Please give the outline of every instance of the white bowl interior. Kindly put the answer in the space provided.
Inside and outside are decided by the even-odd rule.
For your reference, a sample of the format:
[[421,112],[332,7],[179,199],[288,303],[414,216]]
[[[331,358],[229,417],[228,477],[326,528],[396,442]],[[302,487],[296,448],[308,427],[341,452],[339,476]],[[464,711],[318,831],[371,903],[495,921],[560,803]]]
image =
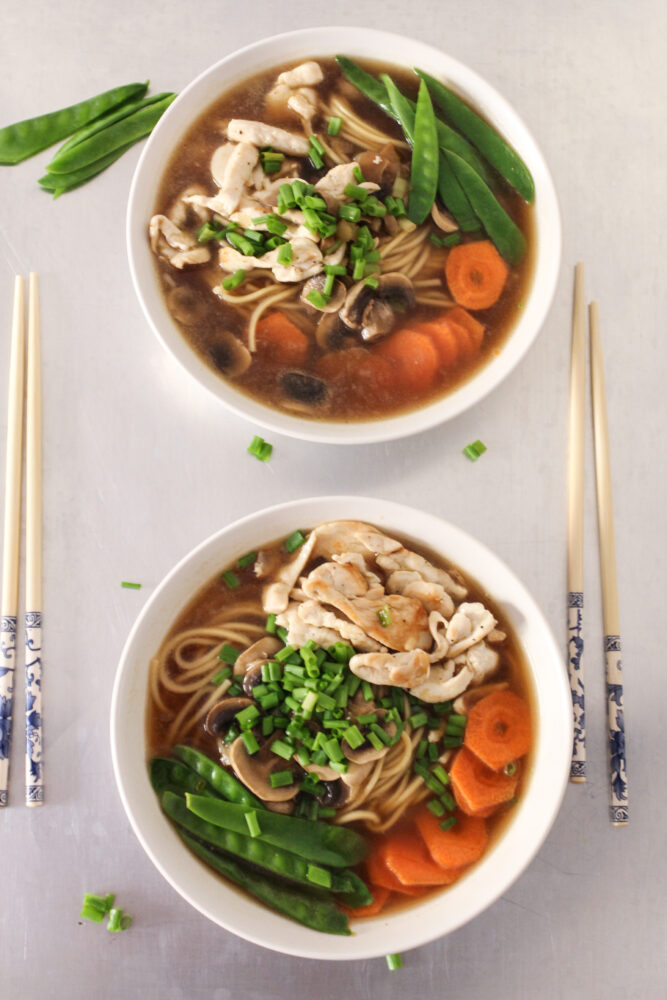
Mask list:
[[[148,321],[163,345],[195,379],[235,412],[271,430],[303,439],[332,443],[363,443],[388,440],[419,432],[454,417],[482,398],[509,374],[537,336],[552,301],[559,270],[561,246],[560,218],[554,186],[546,164],[531,134],[508,102],[472,70],[434,48],[411,39],[375,30],[342,27],[307,29],[266,39],[223,59],[196,78],[168,109],[149,139],[138,164],[131,188],[127,219],[128,254],[134,285]],[[520,318],[499,354],[474,376],[448,396],[409,413],[362,423],[315,422],[275,411],[248,397],[217,376],[188,345],[167,309],[158,284],[154,262],[146,236],[157,193],[157,184],[177,143],[198,116],[222,93],[247,77],[290,60],[331,56],[339,53],[406,66],[418,66],[448,84],[480,110],[521,155],[533,174],[536,190],[534,231],[536,244],[532,282]]]
[[[298,956],[326,959],[359,959],[403,951],[435,939],[470,920],[502,894],[530,862],[547,835],[559,807],[567,781],[572,739],[572,718],[569,685],[560,652],[537,605],[521,583],[499,559],[477,541],[451,525],[423,512],[385,501],[350,497],[329,497],[292,502],[245,517],[206,540],[171,571],[146,604],[127,640],[116,675],[111,712],[111,740],[114,771],[122,802],[136,834],[153,863],[180,894],[209,919],[244,938],[274,950]],[[145,716],[149,661],[184,606],[203,585],[240,554],[300,528],[339,518],[365,520],[390,533],[402,534],[406,525],[411,525],[410,534],[475,578],[499,602],[517,633],[532,676],[537,732],[532,764],[517,810],[503,833],[478,865],[446,891],[393,915],[355,922],[353,937],[324,936],[264,908],[211,873],[185,847],[162,812],[149,782],[146,766]]]

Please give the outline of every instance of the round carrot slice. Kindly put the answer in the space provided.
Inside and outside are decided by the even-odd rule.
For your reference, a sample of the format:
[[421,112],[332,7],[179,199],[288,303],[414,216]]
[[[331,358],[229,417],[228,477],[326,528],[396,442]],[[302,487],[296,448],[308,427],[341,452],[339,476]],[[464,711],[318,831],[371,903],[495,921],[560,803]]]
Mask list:
[[439,819],[432,814],[429,809],[424,808],[417,814],[416,823],[433,860],[447,870],[464,868],[478,860],[485,850],[488,840],[486,825],[483,819],[467,816],[462,813],[457,813],[457,822],[446,831],[441,828]]
[[371,850],[365,862],[365,866],[369,881],[375,885],[410,896],[420,896],[425,891],[424,887],[410,887],[403,884],[387,866],[378,849],[382,843],[371,845]]
[[491,242],[487,240],[460,244],[452,248],[448,254],[445,266],[445,275],[450,292],[457,303],[465,308],[477,310],[489,308],[498,301],[505,285],[509,271],[508,266]]
[[454,881],[458,873],[447,871],[434,861],[428,852],[422,838],[417,830],[413,829],[388,835],[379,852],[388,868],[404,886],[417,886],[449,885]]
[[526,754],[531,746],[531,722],[528,706],[522,698],[508,690],[494,691],[478,702],[469,710],[464,739],[465,746],[491,769],[497,771]]
[[511,776],[505,774],[501,771],[495,771],[488,767],[465,746],[458,751],[449,772],[457,804],[468,814],[480,816],[485,811],[508,801],[514,796],[519,778],[518,772]]
[[476,352],[480,349],[484,338],[484,325],[472,316],[464,309],[459,306],[449,310],[445,315],[446,319],[459,325],[465,328],[469,334]]
[[377,353],[392,363],[397,380],[404,389],[413,392],[429,388],[435,379],[439,365],[439,356],[431,339],[425,334],[409,328],[404,328],[397,331],[378,344]]
[[438,320],[416,324],[412,328],[430,337],[439,356],[441,368],[452,369],[456,364],[459,358],[459,348],[456,336],[447,322],[441,318]]
[[276,311],[260,319],[256,329],[256,342],[258,354],[277,364],[294,365],[301,365],[305,362],[309,348],[309,338],[286,316],[280,312]]

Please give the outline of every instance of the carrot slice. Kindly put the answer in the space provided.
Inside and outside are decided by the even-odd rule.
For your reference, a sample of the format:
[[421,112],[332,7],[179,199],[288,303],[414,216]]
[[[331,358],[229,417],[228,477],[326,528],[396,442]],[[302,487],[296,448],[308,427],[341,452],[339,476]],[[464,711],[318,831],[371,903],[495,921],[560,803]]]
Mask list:
[[432,860],[418,831],[413,829],[390,835],[380,848],[380,855],[389,869],[404,886],[424,886],[447,885],[454,881],[458,873],[446,870]]
[[473,345],[476,351],[480,350],[484,337],[484,325],[472,316],[466,310],[459,306],[451,309],[446,312],[444,318],[449,321],[455,323],[459,326],[465,328],[470,336]]
[[527,753],[531,744],[531,724],[528,706],[522,698],[507,689],[494,692],[477,702],[470,710],[465,730],[464,743],[477,757],[493,770],[498,771],[509,763],[518,759]]
[[256,328],[256,341],[258,354],[277,364],[298,365],[303,364],[307,356],[309,347],[309,338],[286,316],[282,312],[276,311],[260,319]]
[[466,813],[479,815],[480,812],[508,801],[514,796],[518,782],[519,775],[508,776],[501,771],[494,771],[487,766],[464,746],[459,750],[449,771],[456,801]]
[[418,332],[423,333],[430,337],[435,347],[439,357],[441,367],[447,369],[454,368],[459,358],[459,348],[457,339],[449,324],[440,320],[414,324],[412,328]]
[[432,814],[429,809],[425,808],[417,814],[416,821],[419,830],[434,861],[446,869],[461,869],[478,860],[486,848],[488,837],[486,825],[483,819],[467,816],[462,813],[457,813],[457,822],[446,831],[441,828],[439,819]]
[[467,308],[476,310],[489,308],[498,301],[505,285],[509,271],[508,266],[491,242],[487,240],[460,244],[452,248],[448,254],[445,266],[445,274],[450,292],[458,304]]
[[476,353],[476,349],[471,336],[467,329],[463,326],[450,320],[448,324],[456,340],[461,360],[469,361]]
[[380,845],[373,845],[370,853],[365,862],[366,871],[370,882],[375,885],[410,896],[420,896],[425,891],[423,887],[409,887],[403,884],[391,871],[382,858],[378,849]]
[[407,391],[415,391],[429,388],[435,379],[439,365],[438,353],[431,339],[425,334],[409,328],[403,328],[393,333],[378,345],[377,352],[392,363],[398,381]]
[[383,909],[390,895],[390,890],[382,886],[370,885],[368,887],[373,899],[372,903],[358,908],[341,907],[349,916],[359,918],[368,917],[376,915]]
[[329,383],[339,382],[350,387],[363,385],[364,397],[375,396],[381,397],[390,391],[395,381],[391,363],[373,351],[369,351],[362,348],[350,348],[345,350],[328,353],[321,357],[317,364],[317,374]]

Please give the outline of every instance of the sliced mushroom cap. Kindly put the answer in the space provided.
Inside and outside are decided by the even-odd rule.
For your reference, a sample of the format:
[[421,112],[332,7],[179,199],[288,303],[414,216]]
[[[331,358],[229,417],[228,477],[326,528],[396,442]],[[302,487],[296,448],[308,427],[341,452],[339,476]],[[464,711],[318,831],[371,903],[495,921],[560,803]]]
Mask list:
[[320,306],[316,306],[308,297],[313,291],[323,292],[327,277],[323,272],[310,278],[304,284],[300,296],[301,302],[308,307],[322,313],[337,313],[345,301],[346,293],[345,285],[340,281],[334,281],[332,293],[324,305]]
[[440,208],[434,203],[431,212],[431,216],[436,225],[443,231],[447,233],[458,231],[459,227],[453,217],[447,212]]
[[322,317],[316,328],[315,337],[317,344],[326,352],[344,350],[347,340],[349,344],[350,331],[343,323],[338,313],[325,313]]
[[338,808],[342,806],[349,797],[349,789],[343,782],[338,774],[335,779],[322,781],[318,789],[317,800],[322,806]]
[[236,676],[245,674],[248,667],[257,663],[261,664],[269,659],[281,648],[282,644],[275,636],[268,635],[252,644],[239,655],[236,660],[234,666],[234,673]]
[[392,143],[388,143],[377,151],[368,150],[363,152],[356,157],[356,161],[361,169],[365,180],[377,183],[383,191],[390,193],[400,166],[400,159]]
[[[345,303],[340,312],[341,321],[351,329],[366,331],[363,335],[365,340],[372,340],[389,332],[388,320],[390,310],[393,324],[402,312],[413,307],[415,302],[415,296],[413,284],[408,278],[397,272],[390,272],[380,276],[376,290],[366,284],[365,279],[352,286],[348,292]],[[377,302],[382,303],[383,309],[373,305]],[[374,309],[367,311],[371,304]]]
[[205,724],[206,729],[211,735],[219,737],[231,723],[237,713],[254,704],[248,697],[229,697],[218,702],[210,709],[206,717]]
[[350,762],[347,772],[341,776],[341,782],[345,784],[348,789],[355,790],[369,775],[373,767],[374,761],[366,761],[366,763]]
[[[278,771],[285,770],[290,767],[290,763],[270,751],[272,740],[253,755],[248,754],[243,739],[239,736],[229,747],[229,761],[237,777],[257,797],[266,802],[285,802],[295,798],[299,790],[300,782],[296,779],[292,785],[273,788],[270,783],[270,775]],[[298,773],[296,764],[291,766],[296,778]]]
[[249,666],[244,673],[242,685],[245,693],[248,697],[253,697],[253,689],[258,685],[262,683],[262,674],[263,664],[258,662]]
[[325,382],[318,378],[306,373],[294,371],[284,373],[279,380],[284,396],[283,403],[290,408],[308,412],[323,405],[327,399],[328,394]]
[[178,285],[170,291],[167,297],[167,306],[176,320],[188,326],[195,325],[201,321],[206,314],[207,306],[200,294],[193,287]]
[[251,354],[242,342],[231,333],[224,333],[217,342],[210,346],[209,353],[212,360],[221,373],[227,377],[235,377],[244,373],[250,366],[252,359]]

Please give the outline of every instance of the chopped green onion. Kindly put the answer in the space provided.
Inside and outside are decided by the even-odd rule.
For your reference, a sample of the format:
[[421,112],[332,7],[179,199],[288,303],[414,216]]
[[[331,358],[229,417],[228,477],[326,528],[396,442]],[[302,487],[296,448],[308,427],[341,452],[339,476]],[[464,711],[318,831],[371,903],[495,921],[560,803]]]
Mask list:
[[365,701],[369,701],[373,699],[373,691],[371,686],[369,682],[363,680],[361,684],[362,691],[363,697]]
[[261,833],[261,829],[258,816],[256,810],[251,810],[244,814],[249,833],[252,838],[258,837]]
[[138,583],[126,581],[121,581],[121,587],[128,589],[134,589],[136,590],[141,589],[141,583]]
[[231,589],[236,589],[240,585],[240,581],[236,575],[233,571],[227,571],[222,574],[221,578],[226,585]]
[[512,761],[505,765],[503,770],[506,775],[511,777],[516,773],[517,767],[516,762]]
[[378,620],[383,627],[387,627],[391,626],[392,622],[392,617],[391,612],[389,607],[386,603],[382,608],[378,610],[377,615]]
[[380,726],[376,724],[372,724],[370,728],[373,734],[374,733],[381,742],[388,746],[391,742],[391,738],[387,732]]
[[455,736],[445,735],[442,741],[444,748],[452,748],[457,747],[462,745],[463,741],[462,736]]
[[353,170],[353,175],[358,183],[362,183],[364,180],[363,174],[359,165],[355,163]]
[[255,245],[243,236],[235,232],[227,232],[226,237],[227,241],[232,247],[240,252],[245,256],[255,256]]
[[315,169],[322,169],[324,165],[324,162],[321,156],[312,145],[309,150],[309,158],[312,164]]
[[380,751],[384,749],[384,742],[372,731],[367,734],[367,738],[376,751]]
[[403,965],[402,957],[400,953],[394,953],[386,956],[387,965],[390,971],[395,971],[401,969]]
[[272,445],[264,441],[261,437],[256,435],[253,439],[247,451],[261,461],[265,462],[268,461],[272,453],[273,447]]
[[356,749],[362,745],[364,741],[364,736],[355,724],[342,731],[342,739],[345,740],[352,749]]
[[257,553],[254,549],[245,555],[239,558],[237,562],[238,567],[242,569],[245,568],[255,562],[257,558]]
[[365,279],[365,284],[375,290],[379,287],[379,279],[374,276],[370,276]]
[[330,768],[336,771],[341,774],[346,774],[348,770],[348,766],[347,762],[343,761],[337,761],[329,759],[327,763]]
[[[275,659],[280,663],[285,662],[295,651],[295,647],[288,645],[285,646],[275,654]],[[299,665],[298,670],[303,670]]]
[[387,213],[387,208],[374,195],[369,195],[363,204],[363,213],[372,218],[384,218]]
[[438,759],[440,752],[437,743],[430,742],[428,745],[428,755],[431,762],[435,763]]
[[307,873],[307,880],[314,884],[326,888],[330,888],[332,883],[331,874],[328,870],[311,863],[312,864],[308,864]]
[[211,678],[211,683],[217,687],[232,676],[232,671],[231,667],[225,667],[217,673]]
[[327,274],[325,280],[323,288],[323,295],[328,299],[330,299],[332,293],[335,280],[335,276],[331,274]]
[[445,786],[450,783],[450,778],[448,774],[440,764],[437,764],[432,770],[432,772],[437,779]]
[[369,196],[369,193],[367,189],[358,185],[352,184],[347,184],[344,189],[344,195],[357,201],[359,201],[363,204]]
[[233,666],[241,652],[229,644],[224,644],[218,656],[219,659],[224,661]]
[[[272,788],[286,787],[293,784],[293,774],[291,770],[284,770],[282,771],[274,772],[269,777],[269,781]],[[273,743],[272,748],[276,745]]]
[[431,232],[428,237],[429,242],[433,245],[438,248],[442,248],[444,244],[442,239],[435,232]]
[[242,730],[248,730],[252,728],[260,717],[260,713],[255,705],[250,705],[235,714],[235,719]]
[[119,932],[122,928],[121,924],[123,913],[122,909],[118,908],[112,908],[109,912],[109,919],[107,925],[107,930],[111,932]]
[[284,542],[284,547],[288,553],[292,553],[302,545],[303,545],[306,539],[305,538],[301,531],[297,530],[290,535]]
[[290,760],[294,753],[294,747],[285,741],[278,739],[273,742],[270,748],[272,753],[286,760]]
[[424,758],[427,754],[427,752],[432,744],[429,744],[426,739],[421,739],[418,745],[416,756],[418,760]]
[[327,132],[329,136],[336,136],[339,134],[342,124],[342,118],[333,116],[329,120],[328,125]]
[[271,691],[259,699],[260,706],[264,712],[275,707],[279,704],[280,698],[279,694],[275,691]]
[[104,897],[89,893],[85,893],[80,915],[83,919],[87,919],[99,923],[111,909],[115,898],[115,894],[109,894]]
[[440,790],[438,794],[440,799],[448,811],[452,813],[456,806],[455,801],[451,794],[447,791]]
[[442,817],[445,813],[445,809],[442,803],[436,799],[432,799],[427,802],[427,808],[437,817]]
[[276,614],[269,614],[265,625],[265,629],[267,633],[271,634],[275,634],[276,630]]
[[463,453],[472,461],[476,461],[487,449],[483,442],[478,440],[468,445],[463,449]]
[[442,245],[446,247],[451,247],[457,245],[461,243],[461,234],[458,232],[454,232],[449,234],[442,238]]
[[413,730],[417,729],[426,724],[428,718],[425,712],[419,712],[412,714],[408,720]]
[[242,731],[241,736],[248,754],[253,755],[259,750],[259,745],[255,737],[251,731]]
[[307,294],[307,299],[318,309],[322,309],[329,303],[329,297],[316,289]]
[[454,825],[455,825],[457,821],[457,817],[452,815],[438,825],[445,831],[449,829]]
[[281,245],[278,251],[277,258],[278,264],[285,266],[291,265],[293,253],[291,244],[288,242]]
[[338,217],[343,220],[355,223],[361,218],[361,208],[356,204],[351,203],[349,204],[342,204],[338,211]]
[[221,286],[227,291],[232,290],[239,286],[244,280],[246,275],[244,269],[239,269],[230,276],[224,279]]
[[324,265],[324,271],[327,276],[331,275],[336,276],[345,276],[347,272],[345,265],[342,264],[338,265]]
[[317,152],[320,156],[324,156],[326,151],[324,147],[317,137],[316,135],[311,134],[309,137],[309,143]]
[[353,280],[358,281],[364,277],[365,273],[365,267],[366,267],[364,259],[360,258],[355,262],[353,270]]

